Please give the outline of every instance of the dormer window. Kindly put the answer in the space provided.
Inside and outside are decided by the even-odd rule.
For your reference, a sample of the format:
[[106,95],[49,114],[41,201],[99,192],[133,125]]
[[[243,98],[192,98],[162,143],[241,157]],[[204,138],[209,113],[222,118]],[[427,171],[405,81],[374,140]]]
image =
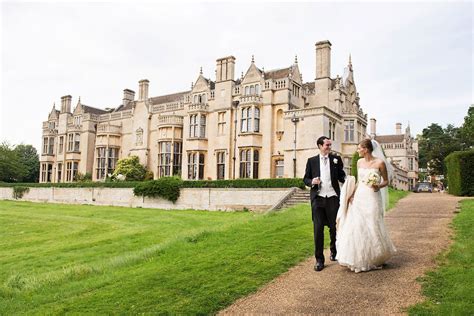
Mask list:
[[55,128],[55,123],[53,120],[52,122],[48,122],[48,126],[50,130],[54,130]]

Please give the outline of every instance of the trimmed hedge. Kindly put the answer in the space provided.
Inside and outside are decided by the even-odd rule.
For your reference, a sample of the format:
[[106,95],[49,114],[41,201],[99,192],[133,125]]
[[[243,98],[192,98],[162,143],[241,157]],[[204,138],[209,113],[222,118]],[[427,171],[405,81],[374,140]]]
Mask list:
[[[182,187],[185,188],[284,188],[297,187],[302,189],[306,188],[301,178],[274,178],[272,179],[246,179],[224,180],[181,180],[183,183]],[[83,182],[61,183],[12,183],[0,182],[0,187],[13,187],[19,185],[29,187],[50,187],[73,188],[101,187],[118,188],[133,188],[141,184],[152,181],[122,181],[120,182]]]
[[173,203],[176,202],[179,197],[180,193],[180,189],[183,185],[183,181],[179,178],[175,177],[164,177],[157,180],[146,181],[135,186],[133,190],[134,195],[136,196],[157,197],[161,197],[168,200],[172,201]]
[[449,155],[445,158],[445,163],[447,170],[448,189],[449,193],[454,195],[461,196],[474,196],[474,149],[466,151],[460,151],[454,152]]
[[224,180],[207,180],[193,181],[189,180],[183,181],[183,187],[186,188],[284,188],[297,187],[305,190],[305,185],[302,178],[274,178],[272,179],[246,179]]
[[0,182],[0,187],[13,187],[17,186],[36,187],[48,187],[69,188],[81,188],[96,187],[119,188],[133,188],[138,184],[143,182],[139,181],[132,181],[110,182],[96,182],[88,181],[86,182],[79,182],[57,183],[14,183]]

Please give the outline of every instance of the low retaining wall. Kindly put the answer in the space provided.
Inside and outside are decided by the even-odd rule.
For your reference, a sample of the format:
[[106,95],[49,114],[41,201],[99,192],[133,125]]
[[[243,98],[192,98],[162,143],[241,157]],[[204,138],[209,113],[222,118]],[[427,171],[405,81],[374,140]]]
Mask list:
[[[133,188],[59,188],[51,187],[49,188],[29,188],[29,192],[26,192],[20,200],[38,202],[74,204],[106,205],[132,207],[154,208],[165,209],[189,209],[212,210],[223,210],[227,211],[247,209],[255,211],[262,211],[271,209],[278,203],[292,192],[292,188],[275,189],[273,188],[230,188],[185,188],[181,189],[179,199],[174,203],[164,199],[158,198],[139,197],[133,196]],[[13,189],[10,187],[2,187],[0,190],[0,199],[13,200]]]

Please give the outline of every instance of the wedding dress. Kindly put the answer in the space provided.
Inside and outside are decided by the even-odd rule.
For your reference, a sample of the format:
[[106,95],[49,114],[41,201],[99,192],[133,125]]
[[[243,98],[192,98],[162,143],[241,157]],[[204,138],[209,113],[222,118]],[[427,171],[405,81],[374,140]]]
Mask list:
[[374,177],[374,174],[380,178],[380,173],[378,169],[374,168],[358,168],[359,179],[352,204],[348,204],[346,211],[339,209],[338,214],[338,218],[342,217],[338,227],[336,243],[337,253],[336,258],[340,265],[346,266],[356,272],[367,271],[378,268],[394,254],[396,250],[387,232],[384,222],[384,203],[381,191],[374,192],[373,188],[366,184],[369,177]]

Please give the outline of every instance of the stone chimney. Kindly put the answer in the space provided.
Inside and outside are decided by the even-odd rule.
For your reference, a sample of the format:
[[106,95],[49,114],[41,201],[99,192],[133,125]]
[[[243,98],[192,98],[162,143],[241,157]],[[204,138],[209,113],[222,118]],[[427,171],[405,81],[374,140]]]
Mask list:
[[370,121],[370,135],[373,139],[376,135],[376,120],[375,118],[371,118]]
[[327,41],[321,41],[316,43],[316,80],[323,78],[330,78],[331,52],[331,42]]
[[401,135],[402,134],[401,129],[402,131],[402,124],[400,123],[396,123],[396,133],[397,135]]
[[148,94],[149,80],[145,79],[139,81],[139,101],[144,101],[148,99]]
[[128,89],[124,89],[123,92],[123,105],[126,106],[130,103],[134,101],[135,93],[133,90]]
[[67,95],[62,97],[61,98],[61,113],[71,113],[71,105],[72,97],[71,95]]
[[226,81],[229,80],[233,80],[235,75],[235,62],[236,58],[233,56],[227,56],[229,57],[224,57],[216,60],[217,65],[216,66],[216,82]]

